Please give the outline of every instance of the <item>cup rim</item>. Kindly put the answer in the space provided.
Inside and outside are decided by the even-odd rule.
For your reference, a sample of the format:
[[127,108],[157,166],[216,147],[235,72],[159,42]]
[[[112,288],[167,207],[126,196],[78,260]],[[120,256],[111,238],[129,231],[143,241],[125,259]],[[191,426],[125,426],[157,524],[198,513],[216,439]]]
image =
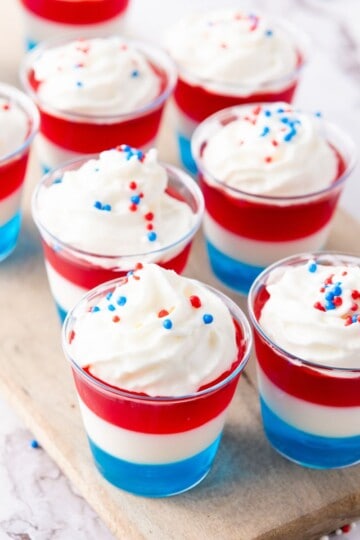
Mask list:
[[[326,134],[334,135],[341,138],[350,155],[350,159],[345,165],[345,169],[343,173],[331,183],[322,189],[299,195],[291,195],[279,196],[251,193],[229,185],[224,181],[217,178],[206,168],[200,155],[202,144],[208,139],[204,136],[210,124],[210,126],[223,116],[228,116],[257,107],[257,106],[266,107],[275,103],[261,102],[237,105],[220,110],[208,117],[197,126],[191,138],[191,151],[197,166],[199,173],[210,179],[214,185],[223,189],[236,198],[244,198],[247,200],[266,204],[277,203],[281,204],[290,203],[302,203],[327,193],[342,185],[352,172],[357,162],[358,156],[355,143],[352,137],[340,127],[332,122],[322,119],[322,125]],[[285,102],[278,102],[282,104],[291,105]],[[343,153],[339,151],[339,153],[343,159]],[[305,111],[301,111],[307,114],[312,114]]]
[[67,337],[69,327],[72,321],[76,316],[76,312],[80,310],[92,299],[97,296],[109,292],[109,289],[113,289],[119,284],[125,281],[124,276],[104,283],[92,289],[82,297],[80,301],[69,311],[62,326],[61,337],[63,351],[69,363],[85,380],[99,389],[126,399],[132,400],[136,400],[149,403],[174,403],[180,401],[190,401],[207,395],[219,390],[228,384],[238,375],[243,371],[249,359],[252,348],[252,334],[250,325],[242,309],[232,300],[225,294],[211,286],[195,279],[188,278],[189,280],[206,288],[218,296],[227,306],[233,319],[237,321],[241,329],[245,346],[244,353],[239,363],[229,374],[226,378],[200,391],[178,396],[151,396],[139,394],[114,387],[94,377],[83,369],[68,352],[68,344]]
[[99,261],[103,260],[114,261],[114,265],[119,260],[127,258],[138,262],[142,258],[159,255],[173,248],[194,237],[201,224],[204,211],[204,200],[203,195],[198,185],[193,178],[184,171],[173,165],[159,161],[159,165],[165,168],[168,179],[173,175],[180,179],[182,184],[186,187],[187,191],[194,197],[197,204],[197,211],[193,213],[195,220],[190,230],[179,239],[163,246],[159,248],[150,250],[142,253],[130,254],[125,253],[113,255],[105,255],[100,253],[90,252],[83,249],[77,248],[68,243],[62,241],[45,227],[38,216],[38,208],[37,204],[39,195],[42,189],[46,187],[46,182],[62,173],[62,174],[68,170],[76,170],[82,165],[92,159],[97,159],[102,152],[71,160],[52,170],[45,174],[40,180],[36,186],[32,196],[31,205],[32,214],[34,221],[40,232],[42,237],[46,241],[44,234],[56,245],[80,258],[89,257],[96,259]]
[[97,38],[86,38],[86,42],[95,39],[101,39],[106,40],[117,36],[124,43],[143,53],[147,61],[152,61],[152,56],[156,57],[155,65],[160,67],[166,74],[167,78],[167,82],[165,87],[160,94],[144,105],[128,112],[111,114],[93,114],[77,112],[66,109],[57,108],[51,105],[47,104],[46,100],[41,99],[38,94],[32,87],[28,78],[28,74],[32,67],[34,60],[45,51],[77,41],[74,37],[65,37],[52,39],[43,41],[26,53],[20,65],[20,80],[23,88],[40,110],[55,117],[61,117],[70,121],[94,124],[113,124],[125,122],[145,115],[155,110],[164,104],[173,91],[177,80],[177,70],[175,64],[167,52],[157,45],[136,39],[132,39],[118,34],[114,34],[107,36],[100,36]]
[[[275,270],[282,267],[299,265],[310,261],[311,260],[317,261],[334,259],[338,259],[338,263],[345,262],[350,263],[356,261],[360,267],[360,255],[332,250],[325,251],[303,252],[279,260],[265,268],[256,278],[252,284],[249,291],[247,303],[248,307],[248,312],[251,323],[258,334],[279,354],[292,364],[304,366],[323,371],[339,373],[358,373],[360,376],[360,368],[337,366],[311,361],[291,353],[275,343],[262,327],[255,315],[253,307],[256,296],[261,286],[265,286],[266,278]],[[331,263],[328,267],[331,268]]]
[[[180,79],[189,84],[198,84],[205,88],[209,88],[213,90],[218,87],[218,94],[224,93],[227,95],[244,97],[254,94],[271,91],[272,88],[281,85],[282,89],[289,83],[298,77],[299,74],[308,63],[310,54],[311,41],[309,35],[298,27],[290,23],[282,17],[269,16],[263,13],[258,13],[263,17],[266,15],[266,20],[274,24],[274,27],[281,28],[288,36],[293,38],[293,44],[296,51],[300,56],[298,65],[287,74],[270,80],[264,81],[256,86],[243,84],[220,82],[213,78],[198,76],[190,70],[183,67],[180,62],[174,61],[178,71],[178,75]],[[274,94],[279,91],[273,90]]]
[[17,106],[24,112],[29,120],[30,128],[25,140],[14,150],[0,157],[0,166],[1,166],[23,154],[29,147],[38,131],[40,121],[38,109],[29,97],[23,92],[11,85],[0,82],[0,97],[5,97],[15,101]]

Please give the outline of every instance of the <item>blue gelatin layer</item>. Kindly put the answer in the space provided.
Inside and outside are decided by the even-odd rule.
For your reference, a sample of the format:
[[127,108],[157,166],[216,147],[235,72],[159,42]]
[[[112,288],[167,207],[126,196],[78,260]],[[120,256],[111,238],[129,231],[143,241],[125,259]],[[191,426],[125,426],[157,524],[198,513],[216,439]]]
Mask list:
[[196,455],[188,459],[162,465],[140,464],[130,462],[122,460],[111,455],[101,449],[89,438],[90,447],[97,467],[104,478],[114,485],[129,492],[139,495],[151,497],[164,497],[177,494],[185,491],[197,485],[206,475],[210,469],[218,448],[221,437],[220,435],[208,448]]
[[197,174],[197,168],[191,152],[191,145],[190,140],[179,133],[177,133],[177,140],[180,160],[183,166],[192,174]]
[[262,398],[260,399],[264,428],[269,441],[273,447],[285,457],[299,464],[309,467],[319,469],[327,469],[345,467],[360,462],[360,436],[344,437],[334,438],[314,435],[295,428],[278,417],[268,406]]
[[59,304],[55,302],[56,307],[61,323],[63,323],[67,315],[67,311],[64,310]]
[[206,244],[211,267],[217,278],[229,287],[243,294],[247,294],[251,285],[257,276],[261,273],[264,267],[254,266],[233,258],[221,252],[207,239]]
[[5,259],[14,249],[16,245],[20,229],[21,223],[21,214],[17,213],[13,218],[1,226],[0,227],[0,261]]

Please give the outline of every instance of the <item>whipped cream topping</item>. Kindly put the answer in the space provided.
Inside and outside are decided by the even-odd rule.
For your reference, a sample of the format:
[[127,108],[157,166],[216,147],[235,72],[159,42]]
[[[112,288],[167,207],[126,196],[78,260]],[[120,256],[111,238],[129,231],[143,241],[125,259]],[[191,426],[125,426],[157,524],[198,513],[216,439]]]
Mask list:
[[360,266],[340,265],[328,266],[311,261],[307,264],[275,270],[270,275],[266,288],[270,296],[263,307],[259,322],[264,331],[278,346],[297,357],[317,363],[337,367],[360,369]]
[[28,117],[24,111],[12,101],[6,98],[0,97],[0,158],[17,150],[25,141],[29,133],[29,127],[30,123]]
[[166,45],[171,55],[181,68],[191,75],[219,83],[237,85],[246,89],[251,93],[265,85],[267,88],[282,78],[290,75],[296,68],[299,60],[297,51],[290,37],[280,28],[276,28],[264,17],[254,14],[249,14],[236,10],[218,10],[208,13],[195,14],[182,20],[174,27],[170,29],[166,38]]
[[142,266],[126,278],[124,282],[94,304],[91,310],[79,315],[69,337],[69,353],[75,362],[100,380],[127,391],[142,393],[152,396],[180,396],[196,392],[199,388],[214,381],[229,369],[237,359],[237,350],[235,326],[231,314],[224,302],[213,292],[200,283],[178,275],[173,271],[149,264]]
[[[49,186],[44,186],[39,190],[36,205],[36,214],[38,222],[51,234],[63,243],[95,255],[122,256],[140,255],[170,247],[191,232],[198,219],[188,204],[177,199],[166,193],[168,181],[167,171],[157,160],[157,152],[154,148],[145,153],[125,145],[115,149],[102,152],[97,159],[90,159],[77,169],[67,171]],[[169,253],[155,253],[152,258],[166,260],[175,254],[170,249]],[[123,262],[119,261],[120,268]]]
[[339,163],[337,155],[324,136],[321,117],[301,112],[285,103],[274,103],[229,109],[228,119],[223,113],[217,126],[207,140],[201,159],[205,169],[215,178],[229,186],[251,194],[270,196],[292,196],[309,194],[327,187],[337,178]]
[[64,45],[45,50],[34,60],[33,67],[35,78],[40,84],[37,90],[38,96],[46,105],[51,106],[59,110],[92,115],[112,115],[128,113],[136,110],[148,104],[161,93],[161,78],[156,73],[145,56],[133,46],[124,42],[120,37],[110,37],[73,41]]

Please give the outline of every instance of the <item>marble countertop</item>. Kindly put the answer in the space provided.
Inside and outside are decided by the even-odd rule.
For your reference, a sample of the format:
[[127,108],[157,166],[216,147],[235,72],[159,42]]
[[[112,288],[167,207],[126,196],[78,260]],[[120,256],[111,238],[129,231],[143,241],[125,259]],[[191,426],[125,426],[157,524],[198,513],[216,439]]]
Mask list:
[[[0,399],[0,509],[0,540],[112,540],[112,536],[92,510],[41,448],[31,448],[32,435],[8,405]],[[303,74],[303,79],[296,97],[296,103],[304,109],[318,111],[347,130],[360,149],[360,0],[278,0],[271,3],[267,0],[254,0],[241,3],[253,10],[261,10],[280,15],[307,31],[312,41],[312,52],[311,59]],[[130,33],[155,41],[167,24],[176,20],[186,9],[218,7],[220,0],[183,0],[179,2],[170,2],[166,0],[133,0],[129,21]],[[18,85],[17,72],[22,55],[22,33],[20,8],[16,0],[0,0],[0,80]],[[360,163],[347,183],[340,205],[360,221]],[[343,534],[345,540],[360,540],[360,523],[352,525],[350,532],[337,531],[332,537],[338,538]],[[226,5],[239,5],[238,1],[227,0]]]

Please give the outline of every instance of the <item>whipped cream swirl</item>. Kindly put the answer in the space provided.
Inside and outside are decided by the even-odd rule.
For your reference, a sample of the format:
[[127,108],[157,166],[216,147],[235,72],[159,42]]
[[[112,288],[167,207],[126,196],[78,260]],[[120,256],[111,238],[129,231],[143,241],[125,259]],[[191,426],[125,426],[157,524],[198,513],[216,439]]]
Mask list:
[[15,151],[25,142],[30,130],[30,122],[28,117],[22,109],[11,100],[0,97],[0,158]]
[[[168,182],[167,170],[157,161],[157,151],[153,148],[146,153],[124,145],[116,149],[102,152],[97,159],[90,159],[77,169],[65,171],[62,177],[56,178],[50,186],[43,185],[39,191],[36,201],[36,219],[45,230],[64,243],[93,255],[120,257],[119,266],[128,264],[121,257],[154,253],[152,260],[167,260],[175,255],[174,250],[180,250],[185,246],[176,244],[191,233],[198,220],[198,216],[192,210],[188,204],[166,193]],[[157,252],[163,248],[168,248],[167,253]]]
[[311,261],[309,263],[294,267],[281,267],[270,275],[266,288],[270,296],[263,307],[259,321],[260,325],[273,342],[286,351],[300,358],[324,365],[346,368],[360,368],[360,267],[348,265],[327,266]]
[[142,52],[118,37],[110,37],[75,41],[42,51],[34,61],[33,66],[35,79],[40,83],[37,92],[39,97],[45,104],[58,110],[91,115],[114,115],[128,113],[143,107],[149,103],[161,93],[161,79]]
[[212,82],[235,85],[243,89],[244,95],[259,90],[264,86],[268,89],[279,84],[279,80],[292,74],[296,68],[299,60],[298,53],[291,37],[280,28],[273,27],[271,23],[264,17],[254,14],[249,14],[236,10],[217,10],[209,13],[194,14],[182,20],[174,27],[170,29],[166,38],[166,45],[171,55],[185,73],[180,74],[186,78],[194,76],[207,80],[206,84]]
[[223,113],[217,126],[209,136],[201,158],[204,167],[213,177],[229,186],[251,194],[284,197],[310,194],[329,186],[338,177],[339,160],[334,150],[329,144],[323,132],[323,123],[320,117],[299,111],[285,103],[276,103],[233,108],[229,110],[228,118]]
[[87,367],[91,374],[103,381],[122,389],[154,396],[180,396],[196,392],[199,388],[214,381],[231,368],[238,355],[235,327],[231,314],[224,302],[213,292],[200,283],[180,276],[173,271],[149,264],[142,267],[129,276],[125,282],[97,302],[92,308],[77,317],[71,339],[69,351],[76,363],[83,367]]

